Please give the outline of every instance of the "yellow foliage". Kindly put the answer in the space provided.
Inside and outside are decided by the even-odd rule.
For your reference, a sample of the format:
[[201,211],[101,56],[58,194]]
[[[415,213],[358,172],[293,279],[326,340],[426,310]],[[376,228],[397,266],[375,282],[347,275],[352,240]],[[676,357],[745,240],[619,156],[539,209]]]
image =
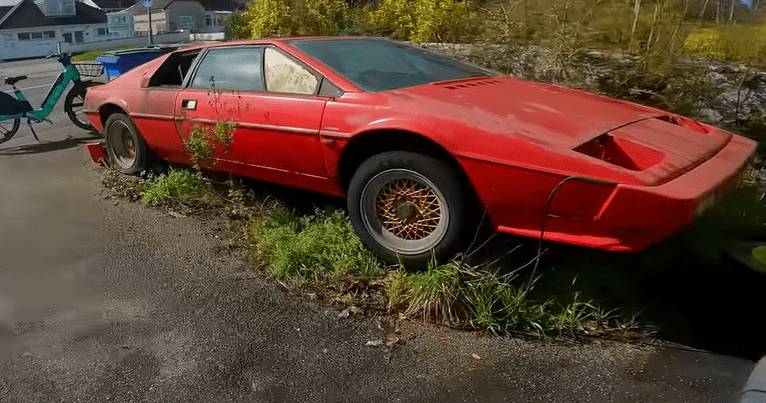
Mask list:
[[247,9],[248,28],[251,34],[253,39],[266,37],[290,35],[289,26],[290,9],[289,0],[254,0],[248,4]]
[[459,38],[463,32],[469,29],[470,22],[467,16],[467,7],[465,2],[456,2],[452,0],[383,0],[377,8],[368,12],[368,21],[384,35],[390,35],[415,42],[442,41],[453,41]]
[[253,38],[298,35],[329,35],[336,34],[346,24],[350,17],[349,8],[345,0],[254,0],[248,4],[247,12],[248,28]]
[[737,60],[745,62],[756,62],[763,61],[766,54],[766,26],[725,26],[721,27],[700,29],[688,35],[684,44],[684,52],[691,55],[695,55],[720,60]]

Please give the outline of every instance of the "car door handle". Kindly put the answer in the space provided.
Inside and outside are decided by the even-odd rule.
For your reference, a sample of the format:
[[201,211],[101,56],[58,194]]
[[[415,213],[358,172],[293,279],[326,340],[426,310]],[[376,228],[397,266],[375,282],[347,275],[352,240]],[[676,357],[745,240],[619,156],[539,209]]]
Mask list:
[[182,109],[187,110],[196,110],[197,102],[198,101],[194,100],[184,99],[186,100],[182,100]]

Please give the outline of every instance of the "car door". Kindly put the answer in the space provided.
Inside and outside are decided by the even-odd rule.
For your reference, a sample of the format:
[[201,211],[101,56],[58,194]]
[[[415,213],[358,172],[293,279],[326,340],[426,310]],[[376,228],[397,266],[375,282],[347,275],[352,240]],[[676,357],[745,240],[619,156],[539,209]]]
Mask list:
[[216,143],[214,149],[214,168],[263,180],[310,188],[316,187],[307,183],[328,177],[320,147],[319,130],[325,104],[329,98],[316,96],[321,77],[280,51],[270,46],[212,47],[202,58],[186,89],[182,91],[176,101],[176,113],[182,123],[179,128],[185,138],[189,138],[196,127],[211,130],[219,122],[234,124],[231,144]]

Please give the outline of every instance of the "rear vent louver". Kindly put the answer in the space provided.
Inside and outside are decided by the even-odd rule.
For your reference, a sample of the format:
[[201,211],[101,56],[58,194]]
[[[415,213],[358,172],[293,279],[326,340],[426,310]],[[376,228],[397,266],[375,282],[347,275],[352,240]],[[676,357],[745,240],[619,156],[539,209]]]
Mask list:
[[483,80],[475,80],[466,82],[456,83],[452,83],[444,86],[444,88],[451,89],[458,89],[476,87],[500,83],[501,81],[497,79],[485,79]]
[[663,121],[693,130],[698,132],[707,134],[713,131],[695,121],[685,117],[677,115],[666,115],[664,116],[657,117],[657,119]]

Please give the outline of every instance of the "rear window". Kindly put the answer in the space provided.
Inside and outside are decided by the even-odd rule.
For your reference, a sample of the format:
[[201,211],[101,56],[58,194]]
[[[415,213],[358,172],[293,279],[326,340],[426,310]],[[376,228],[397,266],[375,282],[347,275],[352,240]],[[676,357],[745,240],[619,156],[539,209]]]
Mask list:
[[445,56],[437,55],[419,48],[383,39],[361,38],[362,39],[306,40],[291,41],[291,45],[326,65],[366,91],[373,92],[407,87],[435,82],[474,77],[499,75],[499,73],[461,62]]

